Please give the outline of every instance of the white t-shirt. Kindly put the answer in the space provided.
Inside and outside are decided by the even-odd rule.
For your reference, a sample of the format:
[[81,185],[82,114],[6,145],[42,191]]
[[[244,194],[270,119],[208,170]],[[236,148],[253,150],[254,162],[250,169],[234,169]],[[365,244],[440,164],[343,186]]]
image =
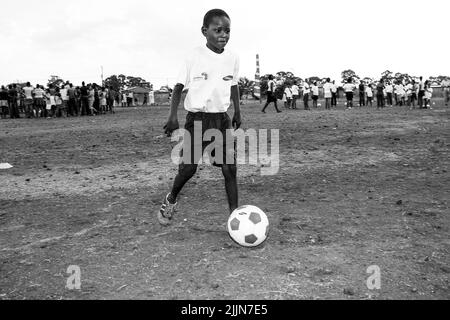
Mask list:
[[24,87],[23,89],[25,96],[26,99],[32,99],[33,97],[32,95],[34,88],[30,86],[31,87]]
[[389,85],[386,85],[385,89],[386,93],[392,93],[393,91],[393,86],[391,84],[387,84]]
[[325,98],[331,98],[332,96],[332,84],[328,82],[323,85],[324,95]]
[[299,87],[296,85],[292,85],[291,90],[293,95],[294,95],[298,96],[299,94]]
[[312,95],[314,96],[318,96],[319,94],[319,87],[315,85],[311,86]]
[[67,89],[65,88],[61,89],[60,90],[60,94],[63,101],[65,101],[69,100],[68,94],[67,93]]
[[405,90],[407,95],[411,95],[412,94],[413,86],[411,83],[409,83],[405,86]]
[[396,84],[395,90],[398,95],[404,95],[405,93],[404,88],[402,84],[398,84],[397,86]]
[[423,81],[419,81],[419,91],[425,90],[424,82]]
[[290,88],[288,87],[286,87],[284,92],[287,98],[292,98],[292,92]]
[[303,92],[304,96],[305,94],[309,94],[310,92],[310,88],[309,84],[305,82],[303,85]]
[[267,91],[274,92],[276,88],[276,84],[274,80],[269,80],[268,84],[268,88]]
[[40,88],[36,88],[35,90],[34,88],[34,92],[35,98],[43,98],[44,96],[45,91],[44,90]]
[[331,84],[331,89],[332,93],[337,93],[337,85],[335,84]]
[[369,97],[373,97],[373,92],[371,88],[372,87],[367,86],[365,90],[365,92],[368,98]]
[[350,83],[346,83],[346,85],[345,83],[343,87],[345,91],[346,92],[353,92],[356,86],[354,84]]
[[441,84],[442,86],[442,87],[446,88],[450,87],[450,80],[443,80]]
[[431,99],[433,90],[430,86],[430,88],[426,88],[425,91],[425,98],[427,99]]
[[177,82],[184,85],[188,90],[184,104],[185,110],[193,112],[202,112],[215,113],[226,112],[230,106],[230,95],[231,87],[238,84],[239,62],[238,56],[231,52],[225,49],[220,55],[214,52],[205,46],[195,48],[191,55],[186,59],[184,67],[180,71]]

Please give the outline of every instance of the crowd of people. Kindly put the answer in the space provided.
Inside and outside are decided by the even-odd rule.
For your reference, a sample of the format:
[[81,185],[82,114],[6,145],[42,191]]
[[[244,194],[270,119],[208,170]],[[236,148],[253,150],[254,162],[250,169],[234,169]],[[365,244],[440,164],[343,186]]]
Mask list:
[[115,91],[112,87],[108,87],[100,86],[94,83],[85,85],[84,81],[81,86],[76,87],[68,81],[60,85],[50,84],[46,87],[38,84],[34,87],[28,82],[23,86],[12,84],[7,87],[2,86],[0,90],[0,106],[1,117],[20,118],[22,113],[27,118],[48,118],[63,117],[92,116],[109,113],[115,113],[114,109],[115,103],[120,103],[120,93]]
[[[372,107],[375,100],[378,108],[397,106],[407,106],[411,108],[420,108],[422,109],[431,108],[431,101],[433,94],[433,89],[429,80],[424,81],[422,76],[418,81],[412,80],[387,80],[381,79],[375,83],[366,83],[362,81],[357,85],[351,76],[341,87],[329,78],[326,79],[325,83],[321,83],[322,95],[325,101],[325,109],[330,109],[337,106],[337,100],[340,89],[344,92],[346,100],[346,108],[351,110],[354,106],[354,98],[357,93],[359,99],[358,103],[359,107],[368,106]],[[273,75],[269,76],[267,95],[267,101],[261,111],[264,113],[269,104],[273,102],[277,112],[281,112],[278,107],[277,102],[280,98],[286,109],[298,109],[297,102],[301,98],[305,110],[310,110],[310,101],[312,101],[312,108],[317,108],[321,105],[318,103],[320,89],[318,81],[305,80],[288,82],[276,81]],[[442,84],[444,92],[445,105],[448,106],[450,99],[450,82],[446,80]],[[277,89],[281,86],[285,87],[283,91],[277,93]]]

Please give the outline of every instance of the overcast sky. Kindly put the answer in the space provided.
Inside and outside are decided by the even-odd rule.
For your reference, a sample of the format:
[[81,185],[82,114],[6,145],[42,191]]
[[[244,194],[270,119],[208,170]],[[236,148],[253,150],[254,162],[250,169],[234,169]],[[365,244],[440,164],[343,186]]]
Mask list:
[[205,41],[200,32],[203,17],[207,10],[218,7],[227,11],[231,18],[231,38],[227,48],[239,54],[241,62],[240,75],[254,79],[256,52],[261,56],[261,74],[291,71],[301,77],[313,76],[339,78],[342,70],[351,68],[360,76],[378,77],[385,70],[426,76],[450,75],[449,0],[375,0],[371,1],[353,0],[316,0],[306,1],[284,0],[259,1],[235,0],[220,1],[212,0],[173,0],[169,1],[137,0],[81,0],[71,1],[41,0],[22,0],[18,2],[2,2],[0,13],[0,84],[6,84],[17,80],[43,84],[52,75],[57,75],[78,85],[82,80],[100,83],[101,65],[106,77],[113,74],[123,74],[143,77],[158,87],[167,83],[172,86],[186,53],[196,46],[204,45]]

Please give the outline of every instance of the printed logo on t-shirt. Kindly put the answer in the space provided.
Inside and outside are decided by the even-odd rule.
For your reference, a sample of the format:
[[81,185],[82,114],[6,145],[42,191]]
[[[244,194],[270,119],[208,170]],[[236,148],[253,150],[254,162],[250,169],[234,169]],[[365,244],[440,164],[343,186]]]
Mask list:
[[206,72],[202,72],[200,76],[197,76],[193,78],[194,81],[205,80],[209,79],[208,78],[208,74]]

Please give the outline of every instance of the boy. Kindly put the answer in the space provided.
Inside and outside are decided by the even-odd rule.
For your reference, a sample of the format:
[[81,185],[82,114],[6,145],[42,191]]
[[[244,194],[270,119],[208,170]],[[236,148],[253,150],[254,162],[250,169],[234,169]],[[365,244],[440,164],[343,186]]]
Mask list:
[[295,83],[291,86],[292,96],[292,109],[297,109],[296,104],[296,102],[299,96],[299,88],[296,81],[293,82]]
[[353,80],[351,77],[347,79],[347,83],[343,86],[346,96],[347,104],[347,109],[352,109],[353,105],[353,97],[354,91],[356,86],[353,84]]
[[282,112],[278,109],[277,104],[277,98],[275,94],[276,85],[273,75],[269,75],[268,87],[267,92],[267,100],[262,110],[263,113],[265,113],[265,110],[270,103],[273,102],[277,113],[278,113]]
[[291,108],[292,96],[292,91],[290,87],[290,84],[287,84],[285,89],[284,92],[286,99],[285,103],[285,107],[286,109],[290,109]]
[[306,110],[310,110],[308,103],[309,101],[310,87],[307,79],[305,79],[303,85],[303,95],[304,109]]
[[359,88],[359,107],[365,106],[365,86],[363,81],[360,81]]
[[[201,137],[194,136],[194,127],[201,125],[202,133],[209,129],[216,129],[222,133],[224,143],[227,131],[233,128],[238,129],[241,123],[238,82],[239,60],[237,56],[224,49],[230,37],[230,18],[225,11],[218,9],[212,9],[205,14],[201,31],[207,42],[205,46],[196,48],[187,61],[179,76],[173,92],[170,115],[165,126],[165,132],[169,137],[179,126],[177,116],[177,110],[184,86],[189,89],[183,105],[188,112],[185,125],[185,130],[190,133],[190,142],[184,139],[183,148],[186,153],[186,146],[191,149],[191,159],[184,159],[179,166],[179,171],[174,181],[173,188],[165,197],[160,209],[157,213],[157,218],[161,225],[170,225],[177,205],[177,196],[183,187],[192,177],[195,173],[201,156],[194,149],[201,148],[202,154],[206,146]],[[231,164],[223,159],[216,159],[214,165],[222,168],[230,212],[234,211],[238,206],[238,195],[236,175],[237,171],[236,160]],[[234,145],[231,149],[225,142],[223,156],[227,161],[231,157],[235,159]],[[232,122],[227,114],[227,110],[230,106],[230,91],[235,113]]]
[[5,120],[8,113],[8,100],[9,98],[7,89],[2,85],[0,91],[0,106],[1,118]]
[[330,109],[331,109],[332,91],[332,84],[329,82],[331,81],[329,77],[328,79],[327,77],[326,82],[323,86],[324,95],[325,101],[325,109],[329,110]]
[[317,81],[315,81],[311,87],[312,96],[313,104],[313,108],[318,108],[319,89],[319,87],[317,85]]
[[368,84],[365,90],[365,91],[367,98],[367,106],[368,106],[372,107],[373,93],[372,88],[372,84]]

